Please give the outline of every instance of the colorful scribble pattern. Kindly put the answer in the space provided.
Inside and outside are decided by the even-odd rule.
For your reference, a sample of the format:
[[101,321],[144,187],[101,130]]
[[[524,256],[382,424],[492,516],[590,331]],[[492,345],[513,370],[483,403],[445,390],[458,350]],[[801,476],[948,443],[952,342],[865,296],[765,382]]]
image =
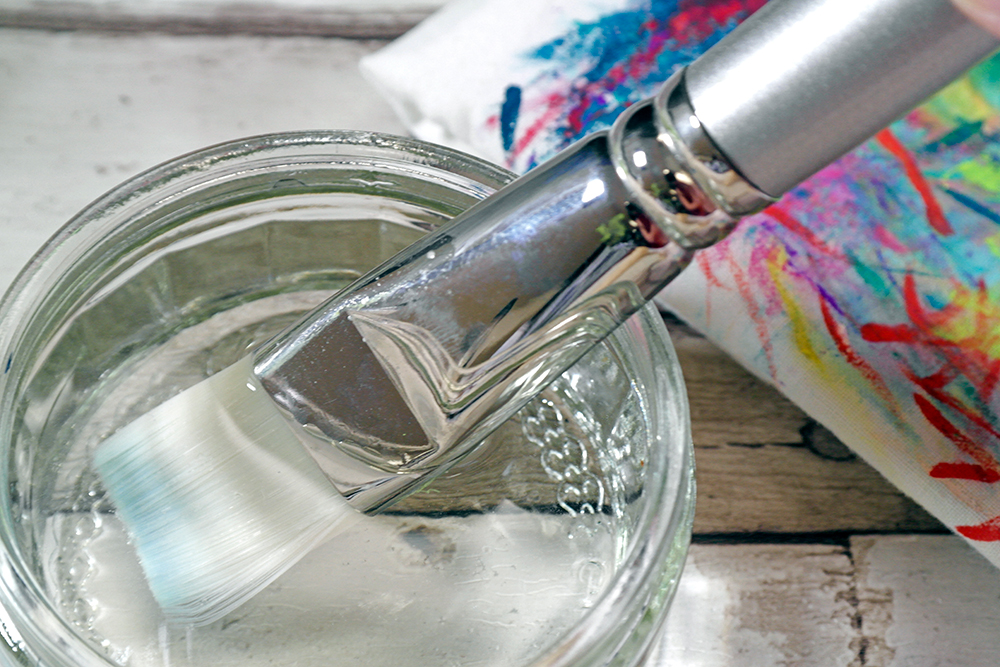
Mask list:
[[507,165],[516,171],[525,171],[588,132],[609,126],[621,111],[629,105],[654,93],[659,84],[684,65],[690,62],[763,4],[766,0],[719,0],[711,3],[688,0],[650,0],[637,3],[634,9],[605,16],[596,22],[576,25],[572,33],[540,46],[527,57],[552,63],[526,90],[517,90],[518,107],[507,104],[486,122],[502,133]]
[[[1000,541],[1000,137],[1000,57],[994,58],[746,223],[727,241],[702,253],[677,286],[677,309],[760,375],[772,381],[956,529],[1000,563],[1000,550],[991,554],[982,544]],[[524,171],[587,132],[606,126],[629,104],[654,92],[656,86],[762,5],[764,0],[648,0],[593,23],[576,25],[565,35],[524,56],[552,63],[531,85],[522,85],[491,121],[502,133],[509,166]]]

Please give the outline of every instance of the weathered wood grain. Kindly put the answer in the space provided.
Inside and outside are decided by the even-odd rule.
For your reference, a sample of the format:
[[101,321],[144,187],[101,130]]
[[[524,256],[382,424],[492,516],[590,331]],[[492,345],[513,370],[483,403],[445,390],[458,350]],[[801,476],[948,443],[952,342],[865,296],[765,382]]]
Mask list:
[[404,134],[406,129],[358,71],[358,59],[382,46],[383,42],[332,39],[231,36],[104,35],[0,29],[0,233],[0,289],[5,289],[39,246],[77,211],[120,182],[163,161],[212,144],[269,132],[320,129],[354,129]]

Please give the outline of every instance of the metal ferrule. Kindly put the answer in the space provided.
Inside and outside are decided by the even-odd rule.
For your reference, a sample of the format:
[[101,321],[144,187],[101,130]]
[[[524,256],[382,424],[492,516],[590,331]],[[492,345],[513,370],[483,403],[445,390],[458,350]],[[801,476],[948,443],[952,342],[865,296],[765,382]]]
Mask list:
[[260,352],[254,368],[264,387],[300,426],[301,439],[326,474],[351,503],[364,511],[376,510],[442,472],[644,304],[687,265],[694,250],[723,238],[739,217],[771,202],[739,177],[701,133],[685,96],[683,72],[671,79],[660,96],[631,107],[609,132],[595,133],[489,198],[342,292]]
[[967,19],[950,0],[771,0],[688,67],[686,88],[705,131],[742,175],[764,192],[777,198],[918,105],[1000,46],[1000,40]]
[[655,97],[636,104],[625,111],[611,129],[609,140],[612,159],[632,201],[655,220],[659,227],[684,248],[697,249],[712,245],[728,234],[740,218],[758,212],[774,201],[739,174],[708,136],[687,95],[686,70],[680,70],[665,83]]

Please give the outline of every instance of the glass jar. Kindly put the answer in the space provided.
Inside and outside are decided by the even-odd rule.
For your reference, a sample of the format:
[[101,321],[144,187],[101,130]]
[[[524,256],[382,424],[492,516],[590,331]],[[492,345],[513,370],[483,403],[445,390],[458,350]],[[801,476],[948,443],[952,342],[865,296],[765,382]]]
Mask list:
[[135,177],[89,206],[49,241],[20,275],[0,306],[0,347],[4,369],[0,384],[0,454],[4,459],[0,516],[0,664],[50,666],[280,664],[311,665],[632,665],[641,659],[669,607],[690,538],[693,503],[693,467],[686,398],[676,358],[659,315],[649,306],[585,357],[449,473],[381,515],[368,517],[315,551],[243,607],[206,628],[177,627],[166,622],[150,596],[127,536],[91,465],[92,450],[108,434],[170,397],[230,364],[349,282],[512,179],[512,174],[472,157],[421,142],[370,133],[283,133],[224,144],[182,157]]

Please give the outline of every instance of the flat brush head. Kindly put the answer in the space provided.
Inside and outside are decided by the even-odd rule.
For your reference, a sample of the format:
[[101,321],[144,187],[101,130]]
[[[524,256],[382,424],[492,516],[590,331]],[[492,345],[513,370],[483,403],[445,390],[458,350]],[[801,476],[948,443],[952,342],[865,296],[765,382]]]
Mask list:
[[221,618],[261,590],[336,530],[346,528],[359,514],[337,492],[302,447],[290,424],[253,375],[251,359],[247,358],[174,397],[114,434],[97,448],[94,462],[120,517],[129,530],[151,590],[169,620],[181,624],[204,625]]

